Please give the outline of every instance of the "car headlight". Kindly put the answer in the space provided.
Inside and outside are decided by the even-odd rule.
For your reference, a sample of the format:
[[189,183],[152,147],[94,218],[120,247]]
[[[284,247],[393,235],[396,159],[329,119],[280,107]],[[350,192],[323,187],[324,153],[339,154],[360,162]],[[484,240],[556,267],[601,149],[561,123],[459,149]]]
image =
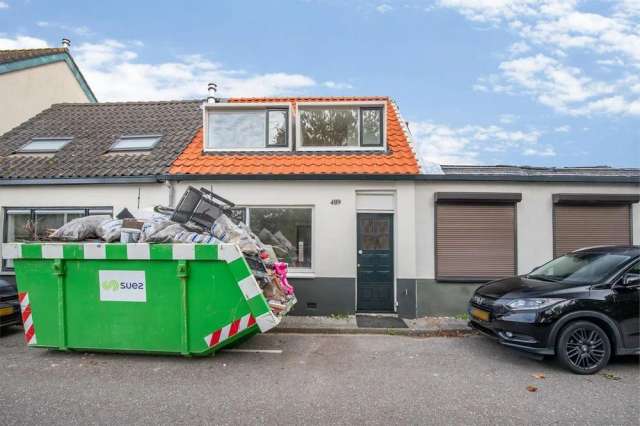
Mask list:
[[565,299],[549,298],[523,298],[521,299],[516,299],[506,304],[512,310],[539,310],[547,308],[560,302]]

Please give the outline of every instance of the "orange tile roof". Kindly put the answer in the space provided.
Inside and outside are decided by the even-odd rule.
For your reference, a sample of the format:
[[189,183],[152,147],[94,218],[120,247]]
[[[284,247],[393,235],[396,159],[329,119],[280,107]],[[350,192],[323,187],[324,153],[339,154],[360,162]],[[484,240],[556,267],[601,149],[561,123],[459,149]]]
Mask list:
[[327,152],[293,151],[284,153],[246,152],[208,153],[203,152],[203,130],[199,130],[191,142],[173,163],[169,172],[175,175],[187,174],[198,175],[370,175],[410,175],[419,173],[419,165],[399,118],[394,105],[388,97],[300,97],[296,98],[231,98],[228,102],[248,103],[291,102],[295,110],[297,102],[338,102],[383,101],[387,102],[387,152]]

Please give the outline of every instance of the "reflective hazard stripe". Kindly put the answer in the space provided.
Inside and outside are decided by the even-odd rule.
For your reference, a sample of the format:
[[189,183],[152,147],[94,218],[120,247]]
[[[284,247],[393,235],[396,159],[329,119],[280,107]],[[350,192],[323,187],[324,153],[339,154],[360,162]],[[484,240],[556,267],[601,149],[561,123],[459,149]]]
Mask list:
[[19,292],[19,300],[20,304],[26,342],[30,345],[37,344],[35,330],[28,293],[26,292]]
[[256,324],[254,317],[249,313],[227,325],[206,336],[204,339],[208,347],[213,347],[221,343],[227,339],[251,327]]

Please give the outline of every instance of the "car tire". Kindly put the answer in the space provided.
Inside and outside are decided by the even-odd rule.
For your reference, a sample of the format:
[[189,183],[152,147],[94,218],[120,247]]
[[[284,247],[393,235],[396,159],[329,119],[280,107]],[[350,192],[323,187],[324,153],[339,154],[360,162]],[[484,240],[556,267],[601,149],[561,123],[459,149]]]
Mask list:
[[566,326],[561,332],[557,341],[556,353],[559,360],[564,366],[573,372],[579,374],[593,374],[599,371],[607,365],[611,356],[611,346],[610,339],[601,327],[589,321],[576,321]]

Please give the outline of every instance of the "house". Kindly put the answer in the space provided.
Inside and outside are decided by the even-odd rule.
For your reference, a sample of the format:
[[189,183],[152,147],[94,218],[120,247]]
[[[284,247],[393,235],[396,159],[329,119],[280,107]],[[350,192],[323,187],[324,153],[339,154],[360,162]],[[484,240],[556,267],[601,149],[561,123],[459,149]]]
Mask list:
[[66,102],[97,102],[95,97],[69,52],[70,40],[63,39],[62,47],[54,48],[0,50],[0,102],[0,134],[2,134],[55,103]]
[[[264,241],[277,247],[277,254],[288,263],[298,299],[294,314],[319,315],[366,311],[395,312],[403,317],[462,314],[472,290],[487,280],[526,272],[558,255],[589,244],[640,244],[640,169],[586,168],[544,168],[505,166],[429,166],[417,158],[410,133],[393,99],[385,97],[211,99],[207,101],[141,102],[85,104],[56,104],[0,137],[0,201],[3,241],[25,240],[78,216],[160,204],[174,206],[187,186],[205,187],[238,204],[237,212]],[[4,260],[2,274],[11,275],[11,264]]]

